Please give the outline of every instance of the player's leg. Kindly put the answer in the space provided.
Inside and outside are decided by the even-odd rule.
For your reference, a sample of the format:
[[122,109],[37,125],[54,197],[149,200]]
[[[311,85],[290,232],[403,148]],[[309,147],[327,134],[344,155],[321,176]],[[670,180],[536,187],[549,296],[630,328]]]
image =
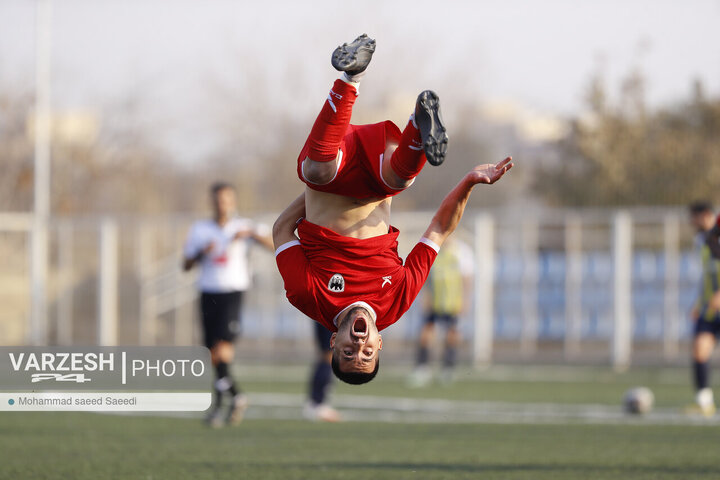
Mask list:
[[312,373],[309,384],[309,402],[304,410],[304,414],[308,419],[332,422],[339,421],[340,417],[338,412],[326,403],[329,388],[332,382],[332,369],[331,365],[332,357],[332,350],[330,346],[330,340],[332,333],[321,324],[314,322],[314,327],[319,356]]
[[212,356],[217,360],[215,366],[217,379],[215,385],[218,392],[222,395],[226,395],[230,397],[230,404],[224,418],[224,423],[235,424],[239,423],[242,419],[243,412],[247,407],[247,399],[234,379],[230,370],[234,357],[234,346],[232,342],[227,340],[219,340],[211,351]]
[[713,324],[701,318],[697,320],[694,339],[692,347],[693,361],[693,374],[696,393],[695,401],[696,405],[700,412],[706,415],[712,415],[715,411],[714,397],[709,382],[709,361],[716,343],[716,339],[715,332],[712,331]]
[[204,342],[205,346],[210,350],[211,358],[211,362],[216,371],[216,380],[213,384],[213,404],[206,417],[206,421],[210,426],[217,427],[221,426],[224,422],[221,412],[223,393],[218,387],[219,376],[217,367],[220,360],[218,353],[217,344],[219,340],[217,330],[218,316],[219,308],[216,299],[217,295],[203,292],[200,298],[200,305]]
[[435,328],[435,321],[436,315],[432,313],[429,314],[425,323],[422,328],[419,339],[419,343],[417,359],[417,365],[422,366],[428,364],[430,359],[430,348],[434,338]]
[[218,377],[217,384],[220,391],[231,396],[231,401],[225,419],[226,423],[236,424],[241,421],[248,404],[247,398],[235,381],[230,368],[234,359],[234,342],[237,336],[239,329],[243,292],[238,291],[224,294],[223,317],[222,328],[220,332],[220,338],[215,347],[218,362],[216,368]]
[[404,130],[399,144],[391,155],[386,155],[383,160],[382,171],[383,180],[391,187],[397,189],[407,188],[422,169],[426,161],[436,166],[443,163],[447,148],[448,138],[440,111],[439,98],[434,92],[428,90],[421,93],[417,98],[415,110]]
[[418,343],[418,347],[416,355],[416,364],[415,369],[409,379],[410,386],[419,387],[426,386],[430,381],[432,377],[432,372],[429,364],[430,358],[430,348],[434,338],[436,320],[437,316],[434,312],[429,312],[425,318],[419,337]]
[[449,314],[445,318],[447,327],[443,357],[443,365],[442,363],[443,372],[441,376],[441,379],[446,382],[450,382],[454,380],[454,371],[457,361],[457,351],[460,340],[460,334],[457,326],[458,320],[457,316]]
[[334,84],[314,124],[301,154],[301,172],[305,180],[313,184],[322,185],[329,183],[335,176],[342,157],[340,147],[350,123],[354,103],[358,93],[359,82],[369,64],[375,49],[375,41],[363,34],[351,43],[342,45],[335,50],[332,56],[333,67],[342,72],[342,76]]

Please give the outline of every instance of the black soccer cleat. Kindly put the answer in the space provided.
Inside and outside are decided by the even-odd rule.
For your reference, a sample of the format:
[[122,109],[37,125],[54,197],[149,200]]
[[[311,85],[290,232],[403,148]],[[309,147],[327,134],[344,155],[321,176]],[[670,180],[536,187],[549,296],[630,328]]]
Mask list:
[[369,64],[375,49],[375,40],[368,37],[367,34],[362,34],[349,44],[345,43],[334,50],[331,60],[332,65],[336,70],[345,72],[349,75],[354,75],[363,72]]
[[414,117],[417,126],[420,132],[424,151],[428,162],[433,166],[437,166],[443,163],[447,151],[448,137],[441,115],[439,103],[439,98],[436,93],[430,90],[426,90],[421,93],[417,99]]

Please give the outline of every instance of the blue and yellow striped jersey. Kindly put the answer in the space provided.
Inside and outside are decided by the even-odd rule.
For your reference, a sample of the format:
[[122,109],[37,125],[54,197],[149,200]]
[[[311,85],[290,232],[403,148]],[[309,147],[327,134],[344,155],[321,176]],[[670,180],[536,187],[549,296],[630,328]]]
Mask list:
[[445,242],[435,260],[426,285],[430,296],[430,307],[434,313],[443,314],[457,315],[462,311],[465,300],[465,279],[472,275],[474,264],[472,249],[457,241]]

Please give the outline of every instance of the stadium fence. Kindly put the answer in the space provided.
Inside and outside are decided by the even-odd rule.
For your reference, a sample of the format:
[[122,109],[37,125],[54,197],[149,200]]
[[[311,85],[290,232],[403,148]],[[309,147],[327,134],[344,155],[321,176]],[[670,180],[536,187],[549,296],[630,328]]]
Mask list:
[[[475,265],[473,305],[459,324],[465,339],[462,358],[479,366],[499,361],[611,364],[620,370],[634,363],[672,364],[686,361],[685,346],[691,329],[687,313],[699,289],[700,263],[683,209],[644,209],[614,210],[549,210],[524,216],[508,215],[502,211],[468,212],[456,236],[473,248]],[[74,344],[129,345],[186,344],[199,342],[194,275],[181,272],[181,250],[192,216],[174,216],[158,218],[118,217],[58,217],[49,221],[46,293],[47,312],[40,319],[33,309],[33,271],[30,257],[34,223],[31,214],[0,214],[0,336],[5,344]],[[252,255],[254,286],[247,296],[241,330],[247,355],[260,360],[290,358],[313,342],[310,321],[287,303],[272,254],[257,248]],[[409,359],[423,319],[421,298],[397,324],[383,332],[385,339],[403,348],[392,349]],[[405,256],[423,232],[431,215],[427,212],[393,213],[393,223],[401,230],[400,255]],[[262,215],[255,219],[270,225],[274,218]]]

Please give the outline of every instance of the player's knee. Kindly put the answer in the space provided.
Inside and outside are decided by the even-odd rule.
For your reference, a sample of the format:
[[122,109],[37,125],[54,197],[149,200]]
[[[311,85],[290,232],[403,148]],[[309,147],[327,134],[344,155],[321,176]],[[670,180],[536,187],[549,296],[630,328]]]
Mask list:
[[449,327],[446,336],[446,343],[453,346],[459,343],[459,333],[456,327]]
[[396,172],[392,165],[391,159],[392,155],[388,155],[386,154],[383,159],[383,162],[381,166],[381,175],[386,185],[396,190],[402,190],[410,186],[413,182],[413,178],[405,178]]
[[225,341],[220,341],[215,345],[211,351],[211,357],[214,356],[217,362],[228,363],[232,362],[234,354],[234,348],[231,342]]
[[703,332],[696,336],[693,342],[693,358],[695,361],[703,363],[709,360],[715,345],[715,340],[712,334]]
[[434,323],[426,323],[422,328],[420,335],[420,340],[421,344],[425,345],[429,345],[432,341],[434,336]]
[[693,360],[700,363],[704,363],[708,361],[711,355],[712,351],[713,350],[709,349],[702,345],[698,345],[693,350]]
[[303,175],[308,182],[318,185],[325,185],[331,182],[336,177],[338,166],[338,159],[328,162],[321,162],[315,161],[307,157],[303,163]]

